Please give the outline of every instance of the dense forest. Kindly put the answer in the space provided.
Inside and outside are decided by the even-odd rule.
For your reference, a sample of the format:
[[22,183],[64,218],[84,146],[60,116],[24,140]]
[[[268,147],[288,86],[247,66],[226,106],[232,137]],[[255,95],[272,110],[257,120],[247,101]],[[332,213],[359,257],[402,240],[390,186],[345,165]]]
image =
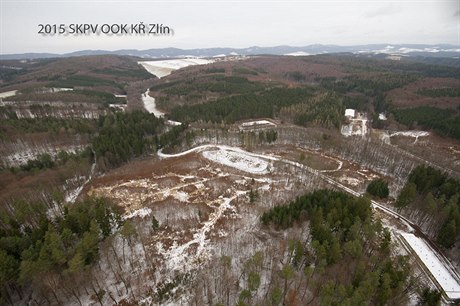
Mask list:
[[275,88],[259,94],[252,93],[229,97],[220,99],[214,102],[210,102],[205,104],[192,105],[190,106],[186,105],[174,108],[170,115],[172,119],[182,122],[188,122],[200,120],[207,122],[222,123],[220,122],[233,123],[239,120],[254,118],[273,118],[278,111],[283,107],[301,103],[313,95],[313,89],[307,87],[305,88],[288,89],[286,88]]
[[[64,119],[48,117],[46,118],[24,118],[20,119],[16,118],[4,119],[0,120],[0,139],[8,139],[18,135],[32,133],[52,133],[57,134],[63,132],[63,131],[72,134],[91,134],[97,131],[97,125],[95,120],[80,118]],[[0,115],[2,109],[0,107]]]
[[421,107],[398,109],[394,109],[393,113],[397,121],[411,128],[419,126],[425,129],[431,129],[440,134],[441,135],[450,137],[460,139],[460,118],[456,111],[449,109],[444,109],[428,106],[419,106]]
[[402,190],[395,204],[400,209],[408,207],[418,210],[434,218],[432,222],[440,225],[437,231],[437,242],[445,248],[450,248],[458,241],[460,233],[460,181],[449,177],[447,174],[433,168],[421,165],[412,171],[406,184]]
[[371,181],[367,187],[366,192],[370,194],[379,198],[386,198],[389,196],[389,192],[388,183],[382,179],[378,178],[380,179],[375,179]]
[[310,222],[310,236],[294,245],[293,256],[288,266],[290,273],[304,273],[310,277],[324,280],[324,282],[309,282],[310,286],[308,290],[316,292],[319,297],[318,303],[330,305],[391,305],[402,304],[407,299],[406,292],[414,284],[409,275],[411,270],[407,257],[393,255],[391,251],[391,236],[389,231],[383,228],[379,221],[373,220],[370,202],[367,198],[355,198],[344,193],[330,190],[319,190],[300,197],[284,206],[278,206],[264,213],[261,218],[261,222],[266,226],[271,225],[279,229],[291,228],[296,223]]
[[421,95],[432,97],[460,97],[460,89],[458,88],[451,88],[445,87],[447,88],[423,88],[418,90],[417,93]]
[[98,160],[98,164],[104,168],[117,166],[131,158],[142,155],[152,148],[155,148],[158,143],[158,137],[163,127],[163,120],[156,117],[154,115],[139,111],[135,111],[130,113],[117,113],[112,115],[100,117],[98,123],[99,129],[99,133],[92,141],[92,145]]
[[53,210],[41,202],[29,202],[22,200],[16,200],[7,207],[1,207],[0,213],[0,304],[12,303],[11,295],[16,294],[21,298],[24,293],[22,288],[32,283],[39,284],[45,298],[47,291],[56,297],[55,292],[58,288],[59,279],[72,278],[79,274],[85,273],[85,267],[90,266],[98,259],[98,243],[122,226],[120,215],[116,207],[106,200],[101,198],[88,198],[71,206],[64,206],[62,196],[57,191],[53,196],[56,206]]
[[263,90],[264,86],[260,83],[248,81],[247,78],[236,76],[229,76],[217,75],[211,78],[198,81],[194,79],[168,87],[164,92],[169,95],[186,95],[195,92],[202,93],[206,91],[215,92],[219,92],[227,94],[239,94],[255,92]]
[[315,125],[329,128],[339,128],[343,120],[343,114],[345,109],[344,104],[344,98],[332,92],[319,93],[313,97],[305,99],[305,102],[282,108],[279,113],[279,117],[285,120],[285,119],[292,120],[296,125],[307,126]]
[[364,78],[356,76],[347,77],[341,80],[338,80],[333,77],[317,79],[323,87],[327,89],[342,93],[354,92],[358,92],[370,97],[374,97],[392,89],[402,87],[416,80],[417,76],[410,74],[406,74],[386,73],[373,78]]

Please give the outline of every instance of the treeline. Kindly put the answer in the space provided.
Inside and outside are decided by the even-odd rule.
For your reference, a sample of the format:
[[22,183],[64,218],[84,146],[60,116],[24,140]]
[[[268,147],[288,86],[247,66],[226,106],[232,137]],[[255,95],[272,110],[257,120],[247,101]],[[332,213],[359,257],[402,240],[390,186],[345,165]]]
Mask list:
[[417,94],[418,94],[431,97],[460,97],[460,89],[458,88],[424,88],[417,90]]
[[395,88],[399,88],[416,80],[418,76],[411,74],[385,73],[372,77],[374,78],[365,78],[358,76],[351,76],[338,80],[334,77],[322,78],[317,79],[324,88],[342,93],[355,92],[359,92],[365,94],[366,96],[373,97]]
[[[294,117],[294,124],[306,126],[310,124],[316,124],[325,127],[330,128],[334,127],[339,128],[342,122],[345,108],[344,107],[342,98],[335,94],[330,92],[321,94],[301,104],[292,106],[287,108]],[[283,109],[280,111],[286,113],[286,110]]]
[[[174,148],[180,145],[184,139],[184,132],[187,130],[188,126],[187,124],[180,124],[182,125],[172,127],[166,132],[162,134],[159,138],[157,142],[157,149],[166,149],[165,153],[173,152]],[[185,132],[185,140],[188,146],[190,145],[194,137],[195,137],[193,131]]]
[[62,210],[62,215],[58,214],[52,217],[48,212],[50,208],[41,202],[34,203],[23,200],[17,200],[7,207],[3,207],[0,212],[0,304],[13,303],[12,296],[17,294],[22,300],[24,293],[23,288],[32,283],[43,284],[52,284],[53,280],[56,281],[56,276],[70,276],[76,273],[80,273],[97,260],[98,256],[98,243],[122,225],[120,215],[113,205],[105,199],[99,198],[90,198],[70,206],[63,206],[60,195],[56,195],[57,209]]
[[263,90],[266,87],[261,83],[249,81],[247,78],[236,76],[228,76],[218,75],[209,79],[206,77],[199,79],[194,78],[184,83],[179,83],[164,90],[164,93],[171,95],[179,95],[183,96],[195,92],[201,93],[205,91],[216,92],[228,94],[239,94],[255,92]]
[[[232,72],[233,74],[248,75],[258,75],[258,72],[254,70],[245,67],[239,66],[232,68]],[[224,71],[221,72],[225,72],[225,69]]]
[[270,224],[278,228],[284,229],[308,220],[310,224],[311,243],[299,241],[293,245],[291,261],[284,269],[289,269],[291,274],[300,273],[312,278],[308,283],[308,291],[315,293],[311,301],[316,297],[317,301],[329,305],[393,305],[400,304],[407,298],[406,294],[412,284],[409,278],[410,270],[407,257],[401,256],[391,256],[391,236],[389,231],[383,228],[379,222],[373,220],[371,205],[369,199],[352,197],[344,193],[330,190],[319,190],[300,197],[285,206],[278,206],[264,213],[261,218],[261,222],[266,226]]
[[313,94],[313,89],[309,88],[298,88],[294,89],[280,88],[275,88],[259,94],[252,93],[224,98],[217,100],[217,101],[204,104],[178,106],[171,111],[171,119],[183,122],[189,122],[201,120],[207,122],[222,123],[220,122],[233,123],[239,120],[254,118],[273,118],[278,111],[283,107],[300,103],[304,101]]
[[239,134],[240,143],[245,147],[247,148],[251,148],[255,146],[274,143],[277,139],[278,137],[278,133],[276,130],[270,129],[269,130],[249,131],[241,131]]
[[[48,117],[44,118],[24,118],[18,119],[15,113],[13,118],[0,120],[0,135],[4,139],[16,134],[37,133],[47,132],[56,133],[63,131],[68,133],[91,134],[96,132],[97,128],[96,122],[95,120],[80,118],[64,119]],[[2,108],[0,108],[0,113],[1,115]]]
[[123,89],[123,85],[116,82],[112,80],[93,76],[85,75],[72,75],[68,76],[60,75],[54,75],[50,77],[41,78],[38,80],[43,81],[51,81],[48,85],[50,87],[63,87],[65,88],[84,87],[109,86],[117,88]]
[[431,216],[435,216],[433,221],[440,225],[437,235],[437,242],[445,248],[451,248],[459,238],[460,232],[460,181],[449,177],[447,174],[433,168],[422,165],[416,168],[412,171],[406,184],[402,190],[395,204],[399,208],[403,208],[407,207],[420,210]]
[[126,103],[126,99],[122,98],[116,98],[113,94],[99,91],[89,90],[68,90],[70,91],[48,92],[38,91],[26,92],[13,96],[3,99],[6,101],[14,101],[19,102],[32,101],[55,102],[69,102],[92,103],[98,103],[107,105],[110,104],[122,103]]
[[152,75],[144,69],[142,68],[130,69],[126,68],[122,69],[114,69],[107,68],[103,69],[96,69],[91,71],[98,74],[100,74],[107,75],[122,78],[127,78],[144,79],[148,79],[152,77]]
[[398,109],[394,109],[393,113],[397,121],[411,128],[415,126],[419,126],[425,129],[432,129],[440,135],[460,139],[460,118],[455,110],[444,109],[428,106],[419,106],[421,107]]
[[98,122],[99,132],[97,136],[92,139],[92,146],[98,160],[98,164],[104,168],[108,168],[117,166],[133,157],[139,156],[144,154],[152,148],[155,148],[158,143],[158,137],[163,128],[163,120],[156,117],[152,114],[139,111],[135,111],[130,113],[117,113],[106,116],[101,116]]
[[361,57],[356,57],[353,55],[352,57],[348,56],[339,56],[346,61],[342,61],[343,65],[353,71],[364,72],[372,72],[374,71],[379,72],[384,71],[390,73],[413,74],[411,75],[419,76],[449,78],[459,78],[460,72],[458,60],[447,58],[418,57],[417,59],[412,58],[403,59],[399,61],[387,60],[378,60]]

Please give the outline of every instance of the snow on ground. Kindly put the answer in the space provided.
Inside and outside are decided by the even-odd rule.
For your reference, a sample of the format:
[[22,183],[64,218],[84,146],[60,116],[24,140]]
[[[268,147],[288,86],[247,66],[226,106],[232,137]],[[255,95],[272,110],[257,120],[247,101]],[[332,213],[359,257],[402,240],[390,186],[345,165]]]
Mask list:
[[157,109],[155,101],[155,98],[151,97],[149,94],[149,89],[147,89],[147,90],[142,96],[142,100],[144,104],[145,109],[150,113],[153,113],[157,118],[162,117],[166,114],[165,113]]
[[53,92],[73,91],[75,89],[73,88],[68,88],[58,87],[54,87],[50,89],[52,93]]
[[425,137],[430,135],[430,133],[425,131],[400,131],[398,132],[397,132],[390,134],[390,137],[397,136],[415,137],[414,145],[416,143],[419,137]]
[[189,194],[183,191],[178,191],[172,194],[172,197],[181,202],[187,202],[189,199]]
[[3,156],[2,159],[8,166],[19,166],[25,164],[29,161],[37,158],[43,154],[48,154],[55,157],[59,151],[65,151],[69,153],[75,153],[79,151],[84,149],[84,146],[78,145],[72,145],[64,147],[50,146],[32,146],[18,141],[15,145],[15,153]]
[[79,195],[83,189],[91,180],[94,175],[96,166],[96,160],[94,160],[93,164],[92,164],[90,173],[88,179],[80,186],[79,187],[72,191],[67,192],[67,193],[65,197],[65,201],[69,203],[75,203],[76,200]]
[[109,107],[112,108],[118,109],[122,111],[125,111],[127,107],[127,104],[109,104]]
[[286,56],[306,56],[310,55],[309,53],[302,51],[296,51],[298,52],[294,52],[283,54]]
[[252,121],[244,122],[238,126],[242,130],[254,128],[258,128],[271,127],[276,127],[276,123],[275,125],[273,122],[266,120],[259,120],[255,121]]
[[345,176],[341,176],[339,179],[340,182],[343,183],[353,186],[359,186],[362,182],[358,179],[350,177]]
[[248,156],[261,158],[262,159],[266,159],[274,161],[278,161],[280,159],[277,157],[268,155],[253,153],[249,152],[237,147],[228,146],[224,145],[215,145],[209,144],[207,145],[203,145],[190,149],[186,151],[175,154],[166,154],[161,151],[163,150],[159,150],[157,153],[160,158],[168,158],[185,156],[186,155],[193,152],[201,152],[210,149],[217,148],[229,151],[231,151],[243,154]]
[[204,157],[214,162],[218,163],[238,169],[247,172],[255,174],[263,174],[268,173],[268,169],[269,163],[262,159],[237,152],[229,150],[222,148],[218,148],[220,149],[209,151],[204,151],[202,154]]
[[[190,66],[199,65],[203,65],[212,63],[216,60],[203,59],[199,58],[186,58],[182,59],[171,60],[157,61],[146,61],[138,62],[138,64],[142,65],[148,72],[160,78],[161,78],[170,74],[174,71],[183,68]],[[145,108],[149,113],[153,113],[157,117],[164,117],[165,113],[157,109],[155,99],[149,95],[149,88],[142,96],[142,100]],[[174,126],[181,125],[180,122],[168,120],[167,123]]]
[[[155,98],[151,97],[149,94],[149,89],[147,89],[147,90],[142,96],[142,100],[144,104],[145,109],[150,113],[152,113],[157,117],[159,118],[164,117],[165,113],[161,111],[156,107]],[[181,122],[173,121],[171,120],[167,120],[166,123],[173,126],[178,126],[182,124]]]
[[429,132],[423,131],[401,131],[393,133],[389,136],[398,136],[415,137],[420,137],[429,136],[430,134]]
[[245,127],[249,126],[260,125],[271,125],[275,126],[275,124],[270,121],[266,120],[260,120],[256,121],[251,121],[242,123],[241,126]]
[[144,218],[147,216],[151,215],[152,211],[150,208],[147,208],[145,207],[131,212],[128,214],[123,216],[123,218],[124,220],[133,218],[135,217],[139,217]]
[[0,93],[0,99],[13,96],[17,94],[17,90],[12,90],[14,91],[9,91]]
[[[205,252],[207,247],[206,236],[211,230],[226,210],[232,208],[230,203],[239,195],[238,194],[230,198],[226,198],[220,197],[216,202],[220,203],[219,207],[210,216],[208,221],[204,223],[202,227],[193,235],[193,239],[184,244],[180,245],[174,244],[165,254],[168,269],[172,270],[189,271],[193,268],[193,263],[197,262],[198,264],[202,256],[208,256],[210,252]],[[186,251],[194,244],[198,245],[196,253],[192,256]]]
[[173,71],[190,66],[197,65],[203,65],[215,62],[213,60],[197,58],[185,58],[183,59],[170,60],[158,61],[146,61],[138,62],[138,64],[142,65],[148,72],[160,78],[169,75]]
[[412,234],[406,233],[401,233],[402,236],[416,253],[420,259],[428,269],[433,276],[443,289],[448,297],[451,299],[460,299],[460,285],[458,281],[445,266],[437,256],[433,250],[421,239]]

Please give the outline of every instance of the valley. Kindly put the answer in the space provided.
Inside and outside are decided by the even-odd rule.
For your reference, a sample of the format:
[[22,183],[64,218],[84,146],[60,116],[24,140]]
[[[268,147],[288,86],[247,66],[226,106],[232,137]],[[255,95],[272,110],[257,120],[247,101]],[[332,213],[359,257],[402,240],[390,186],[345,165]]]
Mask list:
[[[436,76],[428,64],[401,63],[397,67],[392,60],[351,55],[281,56],[260,56],[224,59],[181,59],[146,61],[131,57],[103,56],[47,60],[23,74],[1,83],[0,130],[1,155],[0,204],[0,267],[15,267],[4,271],[1,297],[6,304],[112,305],[302,305],[343,304],[416,305],[428,294],[439,294],[439,303],[457,303],[460,297],[460,229],[459,222],[460,168],[459,118],[456,111],[444,121],[443,109],[458,109],[456,93],[438,88],[458,86],[458,68],[436,66]],[[379,179],[389,188],[387,196],[373,195],[368,186]],[[92,212],[98,200],[110,202],[103,212]],[[42,90],[57,85],[73,90]],[[73,73],[65,70],[80,65],[84,67]]]

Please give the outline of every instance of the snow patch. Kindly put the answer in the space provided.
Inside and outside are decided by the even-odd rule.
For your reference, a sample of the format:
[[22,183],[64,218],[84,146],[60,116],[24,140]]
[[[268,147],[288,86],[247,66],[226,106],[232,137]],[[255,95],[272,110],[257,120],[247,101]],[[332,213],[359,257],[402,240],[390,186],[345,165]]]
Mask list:
[[9,91],[0,93],[0,99],[9,97],[14,96],[16,95],[18,91],[16,90],[12,90],[14,91]]
[[166,114],[165,113],[157,109],[155,101],[155,98],[151,97],[149,94],[149,89],[147,89],[147,90],[142,96],[142,100],[144,104],[145,109],[150,113],[152,113],[157,117],[159,118],[164,116]]
[[306,52],[302,51],[296,51],[298,52],[294,52],[283,54],[286,56],[309,56],[310,54]]
[[399,131],[401,132],[397,132],[390,134],[390,137],[397,136],[415,137],[414,143],[415,144],[418,140],[419,137],[425,137],[430,135],[430,133],[425,131]]
[[144,208],[139,209],[132,212],[124,216],[123,217],[124,220],[130,219],[136,217],[145,218],[146,216],[150,216],[152,212],[153,211],[149,208],[144,207]]
[[263,174],[268,173],[268,162],[262,159],[237,152],[229,150],[222,148],[217,149],[219,150],[205,151],[201,154],[206,158],[214,162],[238,169],[242,171],[251,173],[256,174]]
[[416,138],[420,137],[429,136],[430,134],[429,132],[423,131],[399,131],[401,132],[396,132],[391,134],[390,137],[397,136],[415,137]]
[[271,125],[275,126],[275,124],[267,120],[260,120],[256,121],[251,121],[242,123],[241,126],[245,127],[257,125]]
[[189,198],[189,197],[188,193],[181,191],[179,191],[172,194],[173,198],[181,202],[188,202]]

